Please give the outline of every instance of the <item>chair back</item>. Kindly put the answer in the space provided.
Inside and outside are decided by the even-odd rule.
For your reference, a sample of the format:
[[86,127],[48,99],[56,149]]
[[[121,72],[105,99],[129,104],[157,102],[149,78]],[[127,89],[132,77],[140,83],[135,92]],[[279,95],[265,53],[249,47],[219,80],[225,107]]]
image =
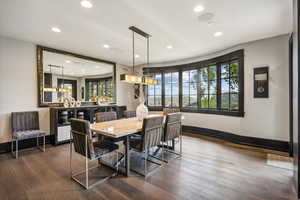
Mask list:
[[163,116],[157,116],[159,117],[155,117],[145,118],[143,122],[142,140],[141,151],[146,150],[152,147],[158,146],[160,143],[162,139],[163,133]]
[[172,114],[168,114],[166,118],[166,121],[164,129],[164,134],[163,141],[168,141],[176,138],[180,136],[181,132],[181,113],[170,113]]
[[90,125],[89,121],[85,120],[78,119],[72,118],[71,120],[70,118],[71,124],[71,129],[72,137],[74,145],[75,152],[76,152],[84,156],[86,156],[86,149],[88,158],[91,158],[91,154],[95,153],[94,152],[92,137],[90,129]]
[[99,112],[95,114],[96,117],[96,121],[97,123],[102,122],[108,121],[117,120],[117,116],[116,112]]
[[136,117],[136,111],[124,111],[124,114],[125,118],[129,118]]
[[11,118],[12,130],[14,132],[32,130],[39,130],[39,115],[38,111],[30,111],[26,112],[14,112],[11,114]]
[[163,115],[166,115],[172,113],[176,113],[180,112],[180,109],[178,108],[164,108],[163,111]]

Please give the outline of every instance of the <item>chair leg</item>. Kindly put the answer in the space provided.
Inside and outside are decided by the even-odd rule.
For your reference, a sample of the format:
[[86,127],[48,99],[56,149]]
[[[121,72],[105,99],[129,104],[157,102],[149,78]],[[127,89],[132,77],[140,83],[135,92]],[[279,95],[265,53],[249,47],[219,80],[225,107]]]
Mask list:
[[[16,139],[17,140],[13,140],[12,141],[11,146],[12,150],[12,154],[14,158],[18,159],[18,140]],[[14,146],[13,142],[14,144],[14,141],[15,141],[16,145],[16,148],[15,153],[13,150]]]
[[86,174],[86,189],[89,189],[89,184],[88,186],[89,182],[88,171],[89,170],[88,165],[88,151],[87,146],[88,145],[87,142],[88,139],[86,134],[85,139],[85,160]]
[[88,159],[86,156],[85,161],[86,175],[86,189],[89,189],[89,179],[88,170],[89,172],[88,163]]
[[117,155],[117,159],[116,172],[117,174],[115,175],[118,175],[118,170],[119,164],[118,151],[116,151]]
[[164,144],[162,144],[162,154],[161,152],[162,156],[161,155],[162,158],[162,162],[164,162]]
[[182,156],[182,134],[180,134],[180,156]]
[[45,136],[44,134],[43,141],[43,152],[45,152]]
[[16,140],[16,147],[15,158],[18,159],[18,140]]
[[145,154],[144,163],[145,167],[144,165],[145,169],[144,167],[144,173],[146,177],[147,174],[147,159],[148,155],[147,157],[148,151],[149,150],[145,150]]
[[14,150],[14,140],[12,140],[11,143],[11,152],[13,156],[14,157],[15,157]]
[[36,140],[36,144],[37,148],[41,150],[43,152],[45,152],[45,136],[41,136],[43,137],[43,147],[41,148],[39,144],[39,138],[40,138],[42,137],[37,137]]
[[73,175],[72,170],[72,142],[70,139],[70,177],[72,178]]

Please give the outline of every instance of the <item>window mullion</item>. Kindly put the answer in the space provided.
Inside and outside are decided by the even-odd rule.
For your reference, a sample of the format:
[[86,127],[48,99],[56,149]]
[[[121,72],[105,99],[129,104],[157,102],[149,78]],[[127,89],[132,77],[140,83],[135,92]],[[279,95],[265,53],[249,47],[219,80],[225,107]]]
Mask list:
[[[154,100],[153,98],[154,106],[158,106],[156,104],[156,85],[154,85],[154,91],[153,96]],[[156,75],[157,74],[154,74],[154,78]]]
[[173,92],[173,86],[172,73],[171,74],[171,84],[170,82],[171,86],[171,109],[173,106],[173,95],[172,90]]
[[207,69],[208,75],[207,81],[208,80],[207,86],[208,88],[208,109],[210,109],[210,80],[211,82],[210,77],[210,68],[208,65]]
[[165,74],[164,72],[160,72],[161,80],[161,89],[160,94],[161,92],[161,98],[160,96],[161,100],[161,104],[160,106],[164,108],[165,106],[165,80],[164,78]]
[[230,62],[228,63],[229,67],[229,75],[228,79],[229,87],[229,92],[228,96],[229,100],[229,112],[231,109],[231,86],[230,88],[231,84],[231,63]]
[[197,72],[197,85],[196,83],[197,87],[197,109],[198,111],[201,107],[200,91],[200,70],[198,67]]
[[217,110],[221,110],[221,64],[219,63],[216,64],[217,70],[216,76],[217,82],[217,89],[216,93],[217,97]]
[[188,81],[189,85],[189,103],[188,104],[190,108],[191,106],[191,77],[190,79],[191,75],[189,70],[189,78],[188,79],[189,83]]
[[183,102],[182,97],[183,99],[182,90],[183,85],[182,80],[182,70],[179,70],[179,81],[178,79],[179,83],[178,85],[179,87],[179,98],[178,96],[179,100],[179,108],[182,108],[182,100]]

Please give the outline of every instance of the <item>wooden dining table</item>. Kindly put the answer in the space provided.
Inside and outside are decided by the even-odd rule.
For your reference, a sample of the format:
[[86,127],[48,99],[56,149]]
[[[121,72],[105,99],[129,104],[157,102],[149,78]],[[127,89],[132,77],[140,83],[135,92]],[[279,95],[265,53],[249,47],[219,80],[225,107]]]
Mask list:
[[[142,131],[143,125],[143,120],[137,120],[139,119],[135,117],[133,118],[128,118],[122,119],[103,122],[95,123],[91,125],[91,131],[95,132],[97,134],[116,139],[121,139],[125,141],[125,175],[129,177],[130,171],[130,159],[129,142],[130,136],[141,131]],[[147,118],[159,116],[164,116],[161,114],[151,114],[147,116]]]

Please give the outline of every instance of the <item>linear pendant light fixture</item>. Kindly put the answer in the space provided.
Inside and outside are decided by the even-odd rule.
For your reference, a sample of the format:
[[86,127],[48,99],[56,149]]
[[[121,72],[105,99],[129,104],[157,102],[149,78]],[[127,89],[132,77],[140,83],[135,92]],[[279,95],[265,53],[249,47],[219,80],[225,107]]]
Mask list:
[[[43,88],[43,91],[46,92],[60,92],[71,93],[72,91],[72,89],[67,88],[61,88],[58,87],[54,88]],[[64,67],[62,66],[54,65],[50,64],[48,65],[50,68],[50,73],[52,73],[52,68],[55,68],[62,69],[63,87],[64,87]]]
[[135,66],[135,33],[136,33],[146,38],[147,40],[147,65],[149,65],[149,38],[152,36],[148,34],[134,26],[130,26],[129,28],[132,32],[133,44],[132,42],[133,52],[133,73],[131,74],[121,74],[120,76],[120,80],[123,82],[131,83],[136,84],[155,85],[157,84],[157,80],[154,79],[150,77],[146,77],[135,74],[134,68]]

